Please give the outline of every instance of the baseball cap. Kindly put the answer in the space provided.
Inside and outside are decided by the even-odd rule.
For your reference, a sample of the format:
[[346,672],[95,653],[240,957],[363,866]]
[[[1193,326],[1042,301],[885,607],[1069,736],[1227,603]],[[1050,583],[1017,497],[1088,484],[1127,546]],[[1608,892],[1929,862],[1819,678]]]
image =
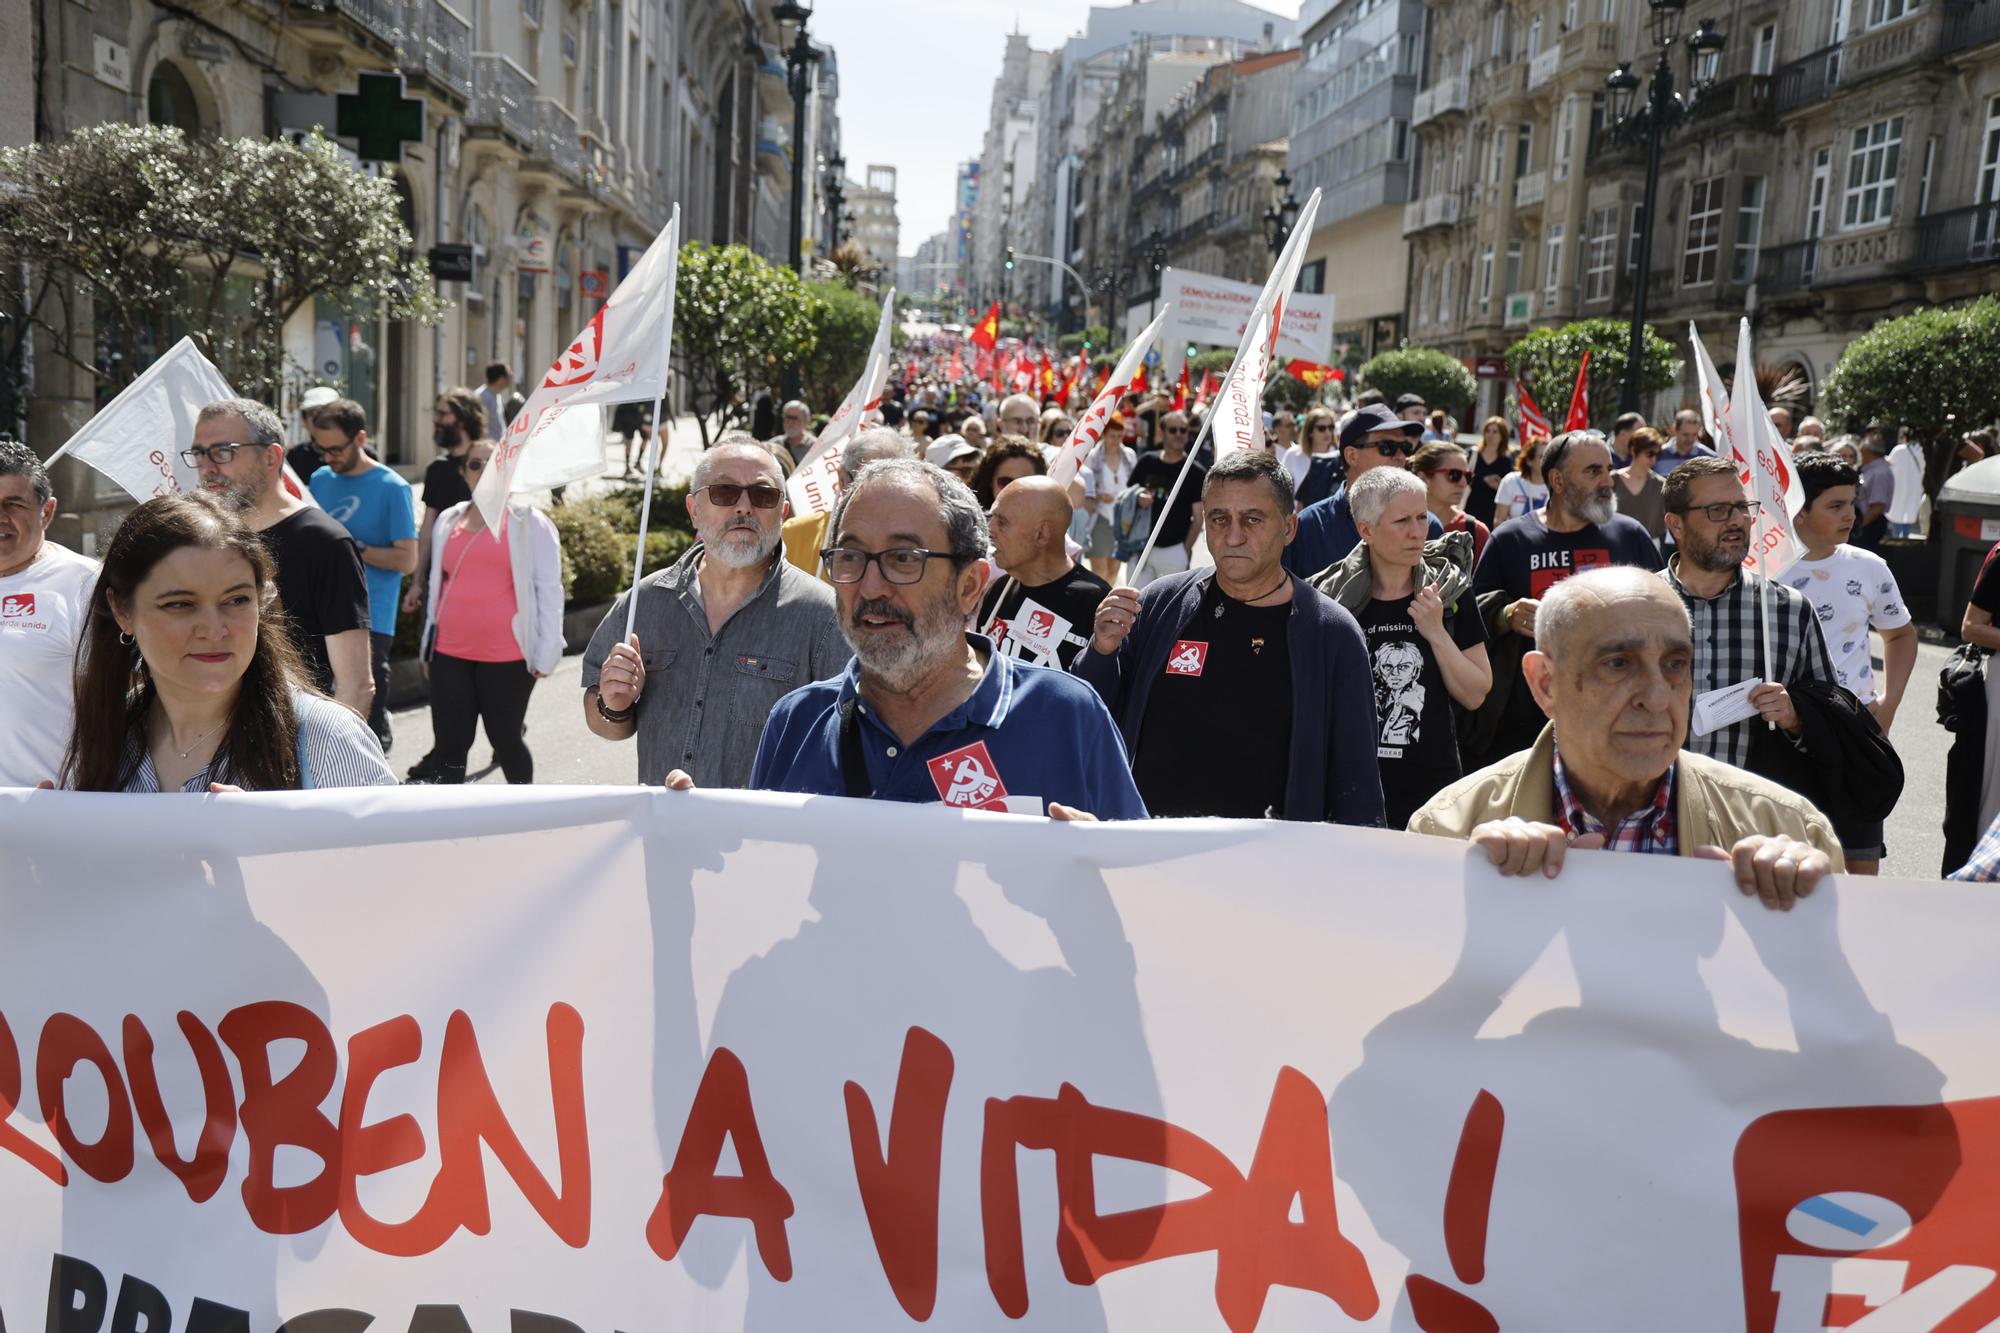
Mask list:
[[927,448],[924,460],[939,467],[947,467],[952,462],[968,456],[979,456],[982,451],[964,439],[961,435],[951,434],[942,437]]
[[1340,430],[1339,441],[1343,448],[1358,445],[1370,434],[1377,431],[1398,430],[1409,436],[1421,435],[1423,428],[1419,423],[1401,420],[1387,405],[1376,403],[1359,408],[1349,417]]
[[324,385],[307,389],[301,399],[299,409],[303,413],[312,412],[337,400],[341,396],[338,390]]
[[1427,409],[1427,404],[1423,396],[1413,393],[1405,393],[1397,398],[1394,409],[1399,412],[1414,407]]

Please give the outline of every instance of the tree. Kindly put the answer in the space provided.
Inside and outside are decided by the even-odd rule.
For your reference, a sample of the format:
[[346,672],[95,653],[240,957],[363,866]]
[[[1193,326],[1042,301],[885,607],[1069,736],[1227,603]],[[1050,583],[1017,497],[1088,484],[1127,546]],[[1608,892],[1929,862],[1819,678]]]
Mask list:
[[334,144],[317,133],[303,140],[188,138],[175,128],[105,124],[79,130],[59,140],[0,150],[0,266],[11,276],[0,288],[1,357],[11,366],[30,327],[45,331],[52,353],[92,374],[102,399],[128,384],[154,355],[185,334],[194,338],[240,392],[274,401],[286,371],[282,327],[307,301],[325,297],[355,312],[436,324],[446,308],[401,219],[393,181],[363,175],[343,162]]
[[838,282],[808,283],[814,341],[813,352],[801,363],[802,389],[805,400],[818,412],[831,412],[862,373],[880,317],[879,305]]
[[1875,418],[1909,427],[1920,440],[1933,440],[1948,432],[1982,426],[2000,417],[2000,298],[1988,297],[1962,306],[1925,308],[1905,317],[1883,321],[1848,345],[1825,382],[1825,412],[1835,430],[1859,431]]
[[1199,376],[1204,373],[1214,373],[1219,377],[1228,371],[1234,360],[1235,350],[1228,348],[1219,348],[1197,354],[1190,363],[1191,371],[1194,375]]
[[[1509,347],[1505,355],[1511,373],[1517,381],[1526,380],[1554,428],[1562,421],[1585,349],[1591,353],[1586,392],[1594,421],[1619,401],[1626,373],[1630,336],[1630,323],[1607,317],[1574,322],[1557,328],[1536,329]],[[1652,394],[1678,384],[1683,364],[1672,345],[1647,324],[1644,330],[1641,390]]]
[[1416,393],[1430,406],[1454,413],[1470,406],[1476,393],[1476,383],[1470,371],[1456,359],[1436,349],[1411,345],[1405,341],[1399,348],[1381,353],[1361,367],[1360,387],[1379,391],[1391,402],[1403,394]]
[[785,367],[802,364],[814,352],[813,297],[792,271],[772,266],[742,245],[711,246],[700,241],[683,245],[677,274],[674,349],[705,448],[716,434],[748,419],[755,390],[777,384]]

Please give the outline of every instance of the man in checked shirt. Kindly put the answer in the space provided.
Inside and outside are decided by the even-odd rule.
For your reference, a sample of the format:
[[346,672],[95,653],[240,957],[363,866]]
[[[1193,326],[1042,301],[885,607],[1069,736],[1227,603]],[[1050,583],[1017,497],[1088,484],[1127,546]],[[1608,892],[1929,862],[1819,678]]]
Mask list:
[[[1838,684],[1816,615],[1802,594],[1742,568],[1758,513],[1756,503],[1748,498],[1732,462],[1717,457],[1691,459],[1668,476],[1664,497],[1667,527],[1679,549],[1664,575],[1686,605],[1693,623],[1693,698],[1755,678],[1765,682],[1748,694],[1759,715],[1687,739],[1688,750],[1747,768],[1753,730],[1771,723],[1795,739],[1803,728],[1786,686],[1809,680]],[[1760,590],[1769,596],[1772,664],[1764,661]]]

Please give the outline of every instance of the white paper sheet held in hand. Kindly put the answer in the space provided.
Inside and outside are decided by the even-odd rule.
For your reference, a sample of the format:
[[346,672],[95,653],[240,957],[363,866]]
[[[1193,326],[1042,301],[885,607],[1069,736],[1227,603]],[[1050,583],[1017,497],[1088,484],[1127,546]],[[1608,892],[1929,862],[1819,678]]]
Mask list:
[[1706,692],[1696,697],[1693,702],[1692,731],[1695,736],[1703,736],[1720,729],[1759,716],[1759,709],[1749,698],[1750,694],[1766,682],[1754,677],[1737,684]]

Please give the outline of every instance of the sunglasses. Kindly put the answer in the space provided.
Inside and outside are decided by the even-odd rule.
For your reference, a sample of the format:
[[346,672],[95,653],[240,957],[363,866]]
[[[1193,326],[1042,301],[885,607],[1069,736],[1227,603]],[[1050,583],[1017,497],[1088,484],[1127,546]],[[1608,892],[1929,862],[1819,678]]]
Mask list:
[[[1402,457],[1406,459],[1412,457],[1417,450],[1418,445],[1407,440],[1385,441],[1374,442],[1372,446],[1384,458]],[[1368,447],[1365,443],[1362,447]]]
[[1427,471],[1425,475],[1432,477],[1443,477],[1453,484],[1460,484],[1466,482],[1470,475],[1468,471],[1462,468],[1440,468]]
[[777,508],[783,498],[784,492],[780,488],[764,484],[714,483],[698,489],[695,493],[706,493],[709,503],[725,508],[733,508],[747,491],[753,508],[767,510]]

